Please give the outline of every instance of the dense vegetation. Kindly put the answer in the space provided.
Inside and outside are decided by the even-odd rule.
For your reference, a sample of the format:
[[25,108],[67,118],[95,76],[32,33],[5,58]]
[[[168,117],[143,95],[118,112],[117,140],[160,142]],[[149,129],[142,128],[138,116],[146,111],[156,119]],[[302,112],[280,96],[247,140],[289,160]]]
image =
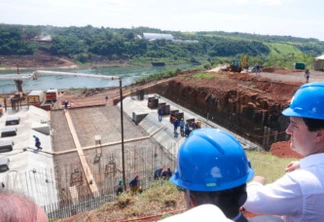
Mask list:
[[[265,65],[273,65],[286,67],[292,66],[294,62],[304,62],[311,64],[314,57],[324,52],[324,42],[311,38],[307,39],[288,36],[278,36],[258,35],[242,33],[210,32],[185,33],[181,32],[162,31],[158,29],[143,27],[128,29],[96,28],[89,25],[84,27],[64,27],[42,26],[8,25],[0,24],[0,55],[29,55],[36,54],[40,50],[44,50],[53,55],[63,55],[82,63],[97,61],[112,60],[126,60],[133,64],[145,64],[154,61],[162,61],[169,64],[192,63],[208,63],[212,65],[216,63],[224,62],[228,62],[234,59],[241,60],[244,55],[248,55],[250,64],[259,63]],[[148,41],[141,38],[143,32],[164,33],[168,33],[173,35],[175,39],[188,40],[198,40],[200,43],[174,42],[163,39],[152,41]],[[37,37],[44,37],[49,35],[53,41],[50,45],[46,45],[33,41]]]

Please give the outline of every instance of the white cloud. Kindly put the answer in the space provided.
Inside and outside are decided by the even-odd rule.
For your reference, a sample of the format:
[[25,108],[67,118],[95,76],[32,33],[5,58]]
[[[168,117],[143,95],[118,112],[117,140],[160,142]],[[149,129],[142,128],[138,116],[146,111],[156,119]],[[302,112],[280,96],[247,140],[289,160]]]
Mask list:
[[270,6],[275,6],[282,5],[287,2],[295,2],[299,0],[236,0],[237,3],[241,5],[253,5]]
[[[145,26],[167,30],[192,31],[219,31],[242,32],[275,35],[286,35],[321,38],[322,39],[324,35],[324,31],[316,27],[321,27],[321,22],[324,19],[321,10],[324,6],[323,1],[307,0],[201,0],[164,0],[163,2],[160,0],[13,0],[1,0],[0,15],[0,22],[10,24],[48,25],[59,26],[80,26],[91,25],[97,27],[129,28],[133,26]],[[309,12],[313,13],[309,17]]]
[[264,5],[274,6],[278,5],[282,5],[284,1],[285,0],[259,0],[259,4],[260,3]]

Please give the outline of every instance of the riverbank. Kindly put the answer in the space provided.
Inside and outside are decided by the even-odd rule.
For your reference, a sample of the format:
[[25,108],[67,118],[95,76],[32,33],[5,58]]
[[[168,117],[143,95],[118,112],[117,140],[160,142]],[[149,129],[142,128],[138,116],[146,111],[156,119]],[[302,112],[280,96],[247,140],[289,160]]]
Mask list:
[[[17,70],[17,67],[19,67],[19,70],[26,70],[49,69],[92,69],[110,67],[130,67],[134,65],[129,64],[129,60],[115,60],[103,59],[100,61],[96,61],[85,63],[77,63],[73,60],[65,56],[53,56],[45,53],[41,53],[41,54],[25,56],[0,56],[0,70]],[[145,65],[150,65],[148,64],[142,64]]]

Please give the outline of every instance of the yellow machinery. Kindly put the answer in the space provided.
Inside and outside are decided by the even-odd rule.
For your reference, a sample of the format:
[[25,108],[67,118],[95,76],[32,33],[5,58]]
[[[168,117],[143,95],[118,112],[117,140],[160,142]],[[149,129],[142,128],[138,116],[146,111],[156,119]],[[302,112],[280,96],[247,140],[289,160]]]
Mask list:
[[229,71],[234,72],[241,72],[242,70],[242,69],[240,61],[236,60],[233,60],[227,68]]
[[247,59],[247,56],[245,55],[242,60],[241,63],[242,70],[243,69],[247,69],[249,66]]

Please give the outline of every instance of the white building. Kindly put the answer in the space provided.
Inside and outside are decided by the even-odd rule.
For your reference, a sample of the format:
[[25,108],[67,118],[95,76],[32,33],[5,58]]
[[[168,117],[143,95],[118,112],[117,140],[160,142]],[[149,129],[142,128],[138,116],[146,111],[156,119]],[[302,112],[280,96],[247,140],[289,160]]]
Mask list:
[[150,41],[152,41],[160,39],[170,40],[173,41],[174,37],[170,34],[154,33],[143,33],[143,39]]
[[317,57],[316,56],[314,63],[314,70],[319,71],[324,71],[324,55],[322,55]]

